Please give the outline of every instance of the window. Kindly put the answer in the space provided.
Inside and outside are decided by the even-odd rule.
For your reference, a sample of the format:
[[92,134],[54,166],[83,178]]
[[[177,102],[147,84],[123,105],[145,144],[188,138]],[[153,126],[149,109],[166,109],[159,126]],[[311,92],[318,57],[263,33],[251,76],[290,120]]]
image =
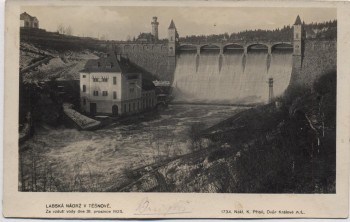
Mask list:
[[95,77],[93,77],[93,82],[99,82],[99,78]]
[[98,91],[93,91],[93,95],[96,96],[98,96]]
[[101,65],[101,63],[99,61],[97,65],[99,68]]
[[129,102],[129,113],[131,110],[131,104]]
[[86,92],[86,85],[83,85],[83,87],[82,91],[85,92]]
[[135,103],[133,103],[133,111],[135,111]]
[[108,82],[108,77],[102,77],[102,82]]
[[86,75],[82,75],[83,78],[86,78]]
[[117,92],[114,91],[113,94],[113,99],[117,99]]
[[102,91],[102,96],[108,96],[108,91]]
[[124,112],[127,112],[126,104],[124,104]]
[[140,108],[140,102],[138,100],[137,106],[137,110],[141,109]]
[[134,93],[135,89],[134,91],[134,88],[130,88],[129,91],[130,89],[130,93]]
[[84,97],[83,101],[83,105],[86,105],[86,99]]
[[296,33],[296,39],[300,38],[299,37],[298,33]]
[[112,61],[110,64],[112,69],[114,65]]
[[113,84],[116,85],[117,83],[117,77],[113,77]]

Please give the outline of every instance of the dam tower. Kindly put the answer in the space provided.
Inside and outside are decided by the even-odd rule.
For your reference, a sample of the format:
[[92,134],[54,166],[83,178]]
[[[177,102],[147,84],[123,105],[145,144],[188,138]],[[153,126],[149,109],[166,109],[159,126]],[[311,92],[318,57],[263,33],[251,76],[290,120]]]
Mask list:
[[168,72],[172,74],[171,76],[173,76],[175,71],[176,65],[176,50],[178,42],[178,35],[176,27],[173,20],[172,19],[168,29]]
[[303,44],[304,32],[303,28],[304,28],[299,15],[298,15],[295,22],[293,26],[293,52],[294,68],[299,69],[301,69],[302,64]]
[[158,23],[157,18],[155,15],[152,19],[151,26],[152,24],[152,33],[150,33],[154,36],[154,40],[157,41],[158,41],[159,37],[158,36],[158,31],[159,21]]

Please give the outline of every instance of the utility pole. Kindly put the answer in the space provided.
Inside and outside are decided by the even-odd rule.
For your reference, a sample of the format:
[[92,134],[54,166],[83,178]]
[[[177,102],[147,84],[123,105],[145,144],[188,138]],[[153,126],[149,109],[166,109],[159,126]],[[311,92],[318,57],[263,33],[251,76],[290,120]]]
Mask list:
[[273,93],[273,78],[269,78],[268,85],[269,83],[269,94],[268,103],[271,103],[274,96]]

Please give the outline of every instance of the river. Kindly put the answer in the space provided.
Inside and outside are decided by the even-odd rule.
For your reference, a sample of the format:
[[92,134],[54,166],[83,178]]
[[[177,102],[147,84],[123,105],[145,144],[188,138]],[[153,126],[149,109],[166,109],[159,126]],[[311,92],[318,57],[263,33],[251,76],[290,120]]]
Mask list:
[[[83,178],[89,175],[90,181],[93,176],[95,186],[100,186],[94,190],[102,190],[118,181],[124,169],[131,169],[150,164],[155,162],[159,156],[172,156],[184,154],[189,152],[189,141],[188,130],[191,125],[196,122],[200,122],[209,127],[231,116],[245,108],[238,108],[233,106],[201,105],[170,105],[169,108],[161,112],[160,115],[147,121],[138,121],[134,123],[122,124],[114,123],[104,128],[94,131],[81,131],[74,129],[68,129],[63,127],[57,128],[46,128],[38,129],[33,137],[21,146],[27,146],[35,150],[39,157],[38,167],[49,169],[59,181],[67,183],[69,187],[75,186],[77,182],[77,178]],[[27,165],[27,170],[24,171],[29,184],[31,169],[30,171],[31,162],[29,148],[24,154],[24,169]],[[65,188],[69,190],[75,190],[71,188]]]

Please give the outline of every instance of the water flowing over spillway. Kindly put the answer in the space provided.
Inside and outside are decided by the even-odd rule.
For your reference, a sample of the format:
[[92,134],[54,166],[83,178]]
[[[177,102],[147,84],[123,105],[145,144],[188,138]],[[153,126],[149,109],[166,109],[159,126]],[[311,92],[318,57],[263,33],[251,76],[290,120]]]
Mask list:
[[269,93],[268,82],[269,77],[274,79],[274,96],[279,96],[284,92],[288,85],[291,77],[292,69],[292,51],[275,50],[270,55],[265,51],[253,51],[246,54],[237,52],[224,54],[212,53],[202,53],[198,55],[194,52],[181,53],[178,55],[173,84],[174,90],[175,101],[190,102],[217,103],[225,103],[232,104],[236,103],[245,104],[261,102],[267,102]]

